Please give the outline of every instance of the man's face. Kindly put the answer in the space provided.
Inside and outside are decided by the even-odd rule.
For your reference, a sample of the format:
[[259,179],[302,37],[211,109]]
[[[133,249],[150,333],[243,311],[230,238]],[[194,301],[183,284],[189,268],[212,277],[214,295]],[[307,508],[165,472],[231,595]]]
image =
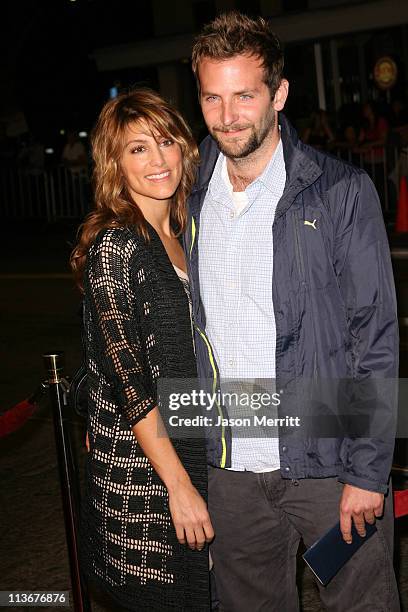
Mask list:
[[260,58],[241,54],[227,60],[217,61],[205,57],[200,63],[198,73],[200,84],[200,99],[203,115],[209,131],[225,156],[233,158],[244,158],[258,149],[268,137],[272,137],[276,123],[277,110],[283,108],[283,103],[280,108],[276,108],[275,101],[271,99],[270,90],[263,80],[264,73]]

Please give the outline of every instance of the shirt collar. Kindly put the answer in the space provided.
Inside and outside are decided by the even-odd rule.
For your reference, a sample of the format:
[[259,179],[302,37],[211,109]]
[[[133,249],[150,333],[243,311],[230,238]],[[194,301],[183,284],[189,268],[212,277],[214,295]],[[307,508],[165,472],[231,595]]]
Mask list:
[[278,144],[270,160],[262,173],[248,188],[250,188],[258,182],[268,189],[272,194],[280,196],[283,191],[279,188],[281,183],[285,184],[286,178],[285,164],[284,159],[282,141],[280,138]]
[[[280,188],[280,181],[284,186],[286,179],[286,175],[282,141],[280,138],[278,144],[270,160],[261,175],[254,180],[245,190],[249,194],[261,186],[267,188],[272,194],[280,196],[282,192]],[[209,185],[208,189],[213,197],[219,197],[226,194],[231,195],[232,188],[228,187],[224,179],[223,174],[226,170],[225,161],[225,157],[220,151]]]
[[224,200],[225,196],[230,196],[230,192],[223,178],[222,174],[222,170],[225,158],[225,156],[220,152],[217,159],[212,176],[209,183],[208,187],[208,191],[213,199],[218,200]]

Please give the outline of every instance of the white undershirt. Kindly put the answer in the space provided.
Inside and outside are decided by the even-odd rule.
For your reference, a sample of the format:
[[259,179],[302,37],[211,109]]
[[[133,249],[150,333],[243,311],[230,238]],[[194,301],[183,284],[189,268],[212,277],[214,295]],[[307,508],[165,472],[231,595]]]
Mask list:
[[226,157],[224,157],[221,172],[222,177],[231,195],[235,211],[238,216],[245,208],[248,204],[248,194],[244,191],[234,191],[228,174]]

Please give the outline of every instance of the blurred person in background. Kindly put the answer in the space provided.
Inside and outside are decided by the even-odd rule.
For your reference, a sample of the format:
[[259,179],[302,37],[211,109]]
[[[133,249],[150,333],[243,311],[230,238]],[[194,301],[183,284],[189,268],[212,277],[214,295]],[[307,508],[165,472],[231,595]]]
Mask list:
[[86,174],[88,165],[87,162],[87,152],[85,146],[81,141],[76,130],[71,129],[67,131],[66,141],[67,140],[62,152],[62,163],[74,174]]
[[90,195],[88,171],[88,166],[87,151],[76,130],[69,129],[66,137],[67,141],[63,149],[61,160],[64,168],[63,172],[62,181],[65,185],[65,192],[66,204],[71,211],[72,216],[82,217],[85,212],[89,210]]
[[381,161],[389,132],[389,123],[387,119],[379,113],[373,102],[367,102],[362,107],[362,124],[358,140],[358,148],[360,152],[367,152],[366,159],[374,159],[374,161]]
[[317,111],[313,111],[311,114],[309,127],[305,129],[302,139],[306,143],[316,148],[327,149],[332,145],[335,139],[334,133],[330,125],[328,114],[324,110],[320,109]]
[[343,149],[351,151],[353,149],[357,146],[362,124],[361,111],[361,105],[356,103],[349,103],[342,105],[338,112],[338,125],[339,127],[337,137],[333,146],[338,149]]
[[34,176],[40,175],[44,172],[45,160],[45,151],[44,146],[40,141],[33,133],[29,133],[26,141],[22,143],[22,145],[18,155],[18,161],[21,168],[28,174]]
[[389,120],[391,128],[395,130],[403,128],[408,126],[408,110],[405,101],[400,98],[392,100],[390,111]]
[[[390,156],[389,145],[390,127],[387,118],[379,112],[377,105],[373,102],[368,102],[362,105],[362,122],[357,145],[352,152],[359,155],[359,166],[364,168],[370,175],[375,185],[380,197],[381,202],[385,203],[389,185],[388,176],[395,162],[393,152]],[[395,202],[395,196],[391,199]]]

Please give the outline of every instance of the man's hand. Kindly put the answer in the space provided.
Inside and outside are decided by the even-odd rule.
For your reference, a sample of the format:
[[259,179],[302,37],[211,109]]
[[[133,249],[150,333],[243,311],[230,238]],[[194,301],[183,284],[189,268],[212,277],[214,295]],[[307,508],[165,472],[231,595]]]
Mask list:
[[384,495],[380,493],[364,490],[345,483],[340,503],[340,528],[344,539],[346,543],[352,543],[352,534],[351,532],[353,520],[356,529],[360,536],[365,537],[366,533],[365,528],[365,522],[372,524],[375,522],[376,517],[381,517],[383,513]]

